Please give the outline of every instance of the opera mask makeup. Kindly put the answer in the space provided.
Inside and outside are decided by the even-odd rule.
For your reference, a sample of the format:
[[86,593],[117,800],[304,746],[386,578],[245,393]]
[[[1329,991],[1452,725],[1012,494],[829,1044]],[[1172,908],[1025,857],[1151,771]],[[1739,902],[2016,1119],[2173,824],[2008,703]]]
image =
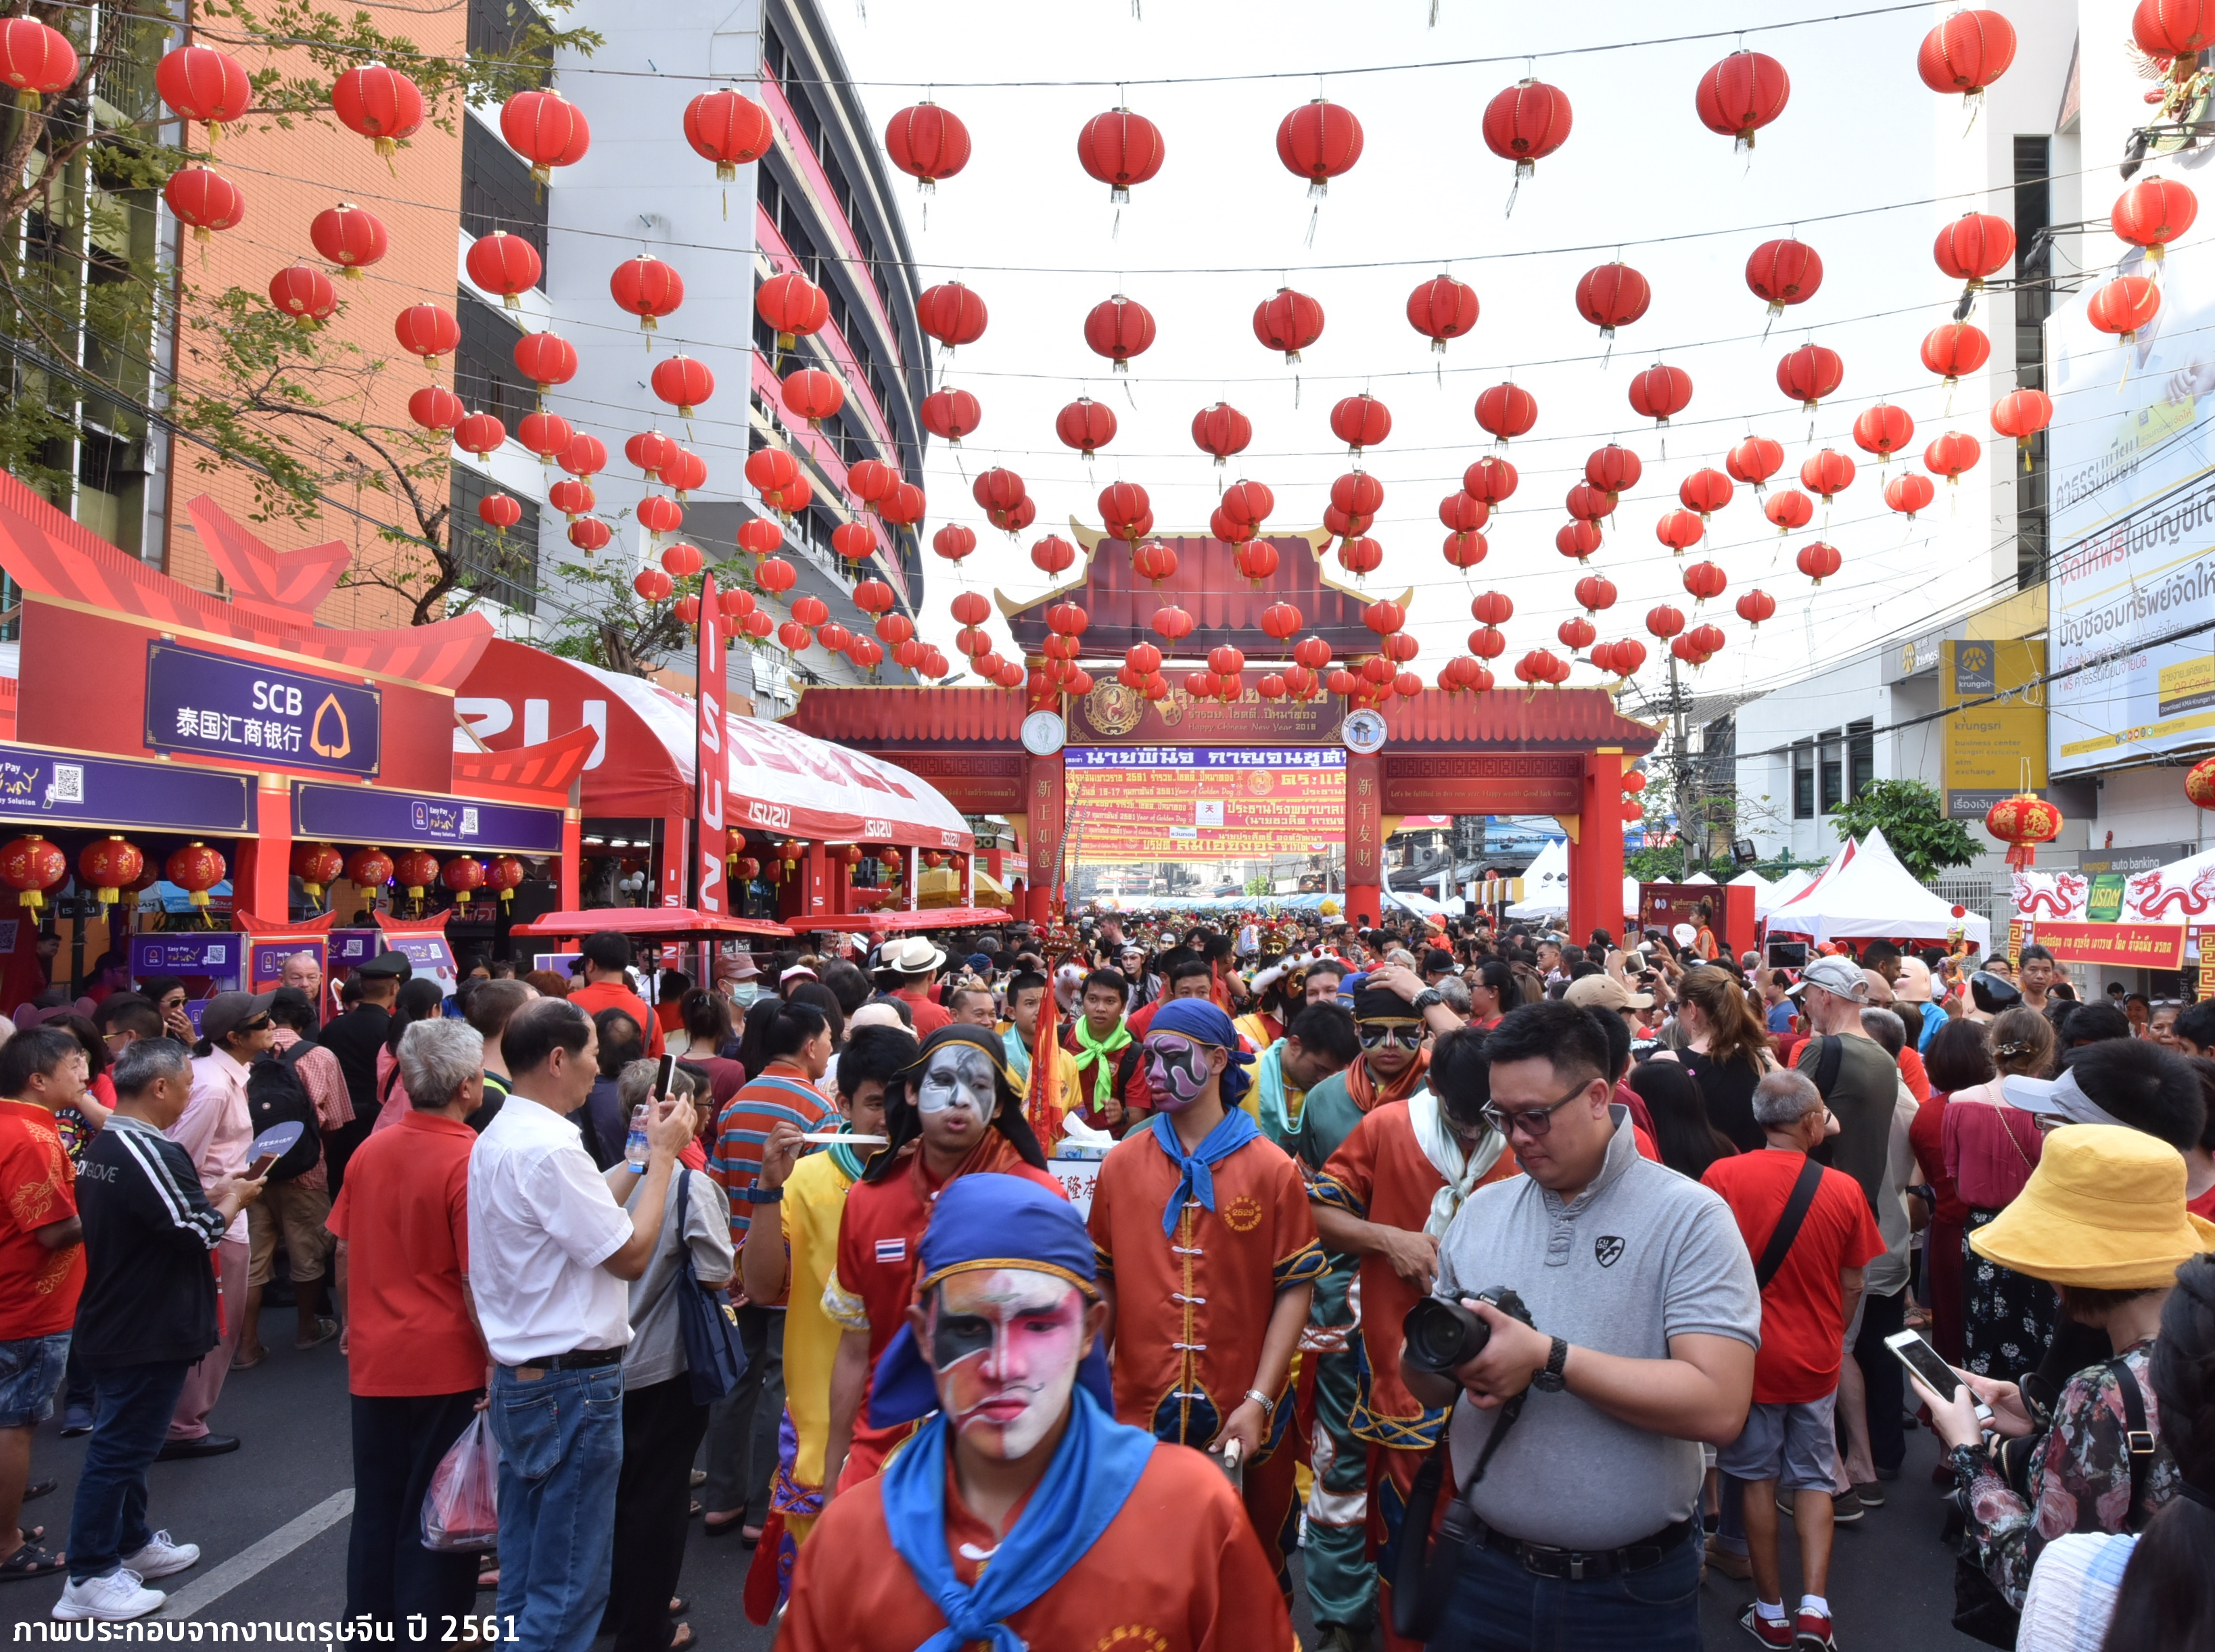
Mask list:
[[1065,1278],[1022,1268],[956,1273],[939,1283],[930,1318],[930,1353],[942,1410],[960,1437],[989,1456],[1011,1460],[1028,1455],[1066,1410],[1084,1350],[1087,1299]]
[[1148,1076],[1155,1104],[1161,1111],[1176,1112],[1191,1105],[1206,1088],[1210,1074],[1208,1049],[1190,1039],[1173,1033],[1149,1036],[1144,1044]]
[[915,1098],[917,1110],[924,1115],[941,1114],[954,1109],[966,1109],[980,1124],[991,1117],[996,1090],[991,1059],[979,1047],[955,1041],[943,1045],[931,1054],[916,1086]]

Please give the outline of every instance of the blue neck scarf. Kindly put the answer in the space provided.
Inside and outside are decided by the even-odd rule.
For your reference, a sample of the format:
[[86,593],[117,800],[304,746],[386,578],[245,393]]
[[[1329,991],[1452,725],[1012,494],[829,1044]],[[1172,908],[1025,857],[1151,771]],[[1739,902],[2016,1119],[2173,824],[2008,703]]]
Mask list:
[[1180,1170],[1180,1182],[1165,1205],[1162,1221],[1165,1234],[1175,1234],[1182,1208],[1188,1198],[1195,1198],[1208,1212],[1216,1209],[1212,1167],[1261,1134],[1260,1128],[1244,1110],[1232,1105],[1192,1154],[1187,1155],[1175,1132],[1170,1114],[1157,1113],[1150,1123],[1156,1143]]
[[1045,1474],[973,1588],[958,1582],[945,1532],[949,1428],[942,1414],[933,1417],[883,1471],[880,1482],[883,1512],[893,1545],[948,1624],[915,1652],[954,1652],[982,1641],[995,1652],[1028,1652],[1025,1643],[1003,1620],[1041,1598],[1072,1569],[1099,1539],[1129,1499],[1154,1450],[1154,1438],[1145,1431],[1116,1423],[1082,1384],[1073,1390],[1068,1425]]
[[1028,1086],[1031,1071],[1031,1054],[1018,1030],[1012,1024],[1000,1034],[1008,1065],[1020,1086]]

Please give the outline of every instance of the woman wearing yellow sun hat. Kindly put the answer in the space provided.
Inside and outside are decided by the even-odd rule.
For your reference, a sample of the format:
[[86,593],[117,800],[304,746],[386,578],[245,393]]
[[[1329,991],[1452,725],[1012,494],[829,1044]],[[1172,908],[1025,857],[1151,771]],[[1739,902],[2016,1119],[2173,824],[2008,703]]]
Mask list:
[[[2108,1332],[2116,1356],[2078,1373],[2062,1391],[2050,1416],[2038,1414],[2016,1385],[1960,1373],[1965,1384],[1947,1401],[1917,1380],[1962,1490],[1968,1520],[1964,1558],[1989,1580],[2006,1604],[1989,1603],[1995,1614],[2021,1606],[2038,1555],[2052,1539],[2073,1532],[2136,1531],[2179,1491],[2180,1472],[2164,1443],[2147,1371],[2151,1350],[2178,1267],[2215,1245],[2215,1227],[2185,1210],[2186,1164],[2178,1151],[2154,1137],[2117,1124],[2071,1124],[2047,1136],[2040,1161],[2023,1190],[2000,1216],[1969,1238],[1977,1254],[2056,1288],[2065,1315]],[[1971,1392],[1991,1409],[1991,1444],[1977,1416]]]

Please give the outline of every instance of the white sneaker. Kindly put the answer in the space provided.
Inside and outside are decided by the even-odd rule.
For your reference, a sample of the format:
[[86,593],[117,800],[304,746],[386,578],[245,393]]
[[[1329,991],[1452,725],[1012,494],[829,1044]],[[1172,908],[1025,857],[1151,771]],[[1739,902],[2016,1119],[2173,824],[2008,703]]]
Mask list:
[[53,1619],[69,1621],[89,1619],[123,1621],[144,1617],[161,1608],[166,1598],[163,1592],[144,1588],[138,1573],[120,1568],[105,1576],[67,1583],[52,1612]]
[[144,1580],[163,1577],[196,1565],[202,1553],[197,1545],[175,1543],[167,1531],[154,1533],[147,1545],[135,1554],[122,1557],[123,1567]]

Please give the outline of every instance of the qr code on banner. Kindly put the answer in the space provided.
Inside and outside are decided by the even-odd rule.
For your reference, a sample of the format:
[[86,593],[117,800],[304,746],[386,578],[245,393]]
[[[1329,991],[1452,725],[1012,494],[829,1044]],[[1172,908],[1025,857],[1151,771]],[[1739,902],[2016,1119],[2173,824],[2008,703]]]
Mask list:
[[82,804],[85,801],[83,767],[78,764],[58,763],[46,793],[47,802]]

